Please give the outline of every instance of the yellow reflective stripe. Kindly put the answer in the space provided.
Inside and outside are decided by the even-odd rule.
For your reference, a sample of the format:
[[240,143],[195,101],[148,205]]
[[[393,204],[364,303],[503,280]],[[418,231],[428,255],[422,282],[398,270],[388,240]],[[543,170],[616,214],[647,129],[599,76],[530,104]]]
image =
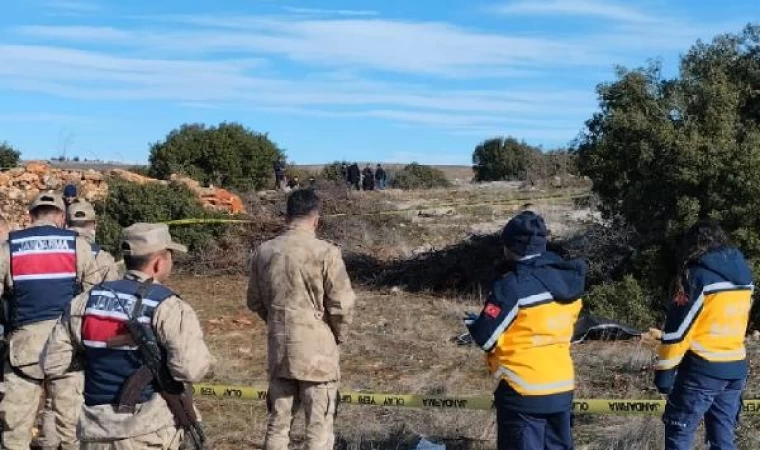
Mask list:
[[673,368],[679,365],[684,357],[675,358],[666,360],[658,360],[656,367],[657,370],[668,370]]
[[710,351],[698,343],[693,341],[692,345],[692,349],[696,352],[701,356],[709,360],[710,358],[714,359],[733,360],[740,360],[746,358],[746,350],[747,349],[743,348],[739,350],[725,351]]
[[565,390],[572,390],[574,387],[574,379],[558,381],[556,382],[539,384],[531,383],[524,380],[515,373],[502,365],[497,372],[493,375],[498,378],[505,378],[515,383],[527,392],[535,392],[554,391],[561,392]]

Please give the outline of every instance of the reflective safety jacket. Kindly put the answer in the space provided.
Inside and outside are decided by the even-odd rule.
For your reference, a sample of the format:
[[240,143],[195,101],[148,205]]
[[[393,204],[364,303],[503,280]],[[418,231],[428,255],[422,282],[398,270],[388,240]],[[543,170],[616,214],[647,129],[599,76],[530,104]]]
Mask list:
[[39,226],[11,232],[9,236],[10,252],[10,273],[13,283],[11,303],[12,316],[11,321],[14,327],[36,322],[55,319],[61,316],[67,306],[78,292],[76,245],[76,233],[51,226]]
[[668,314],[658,355],[656,384],[665,392],[673,382],[676,370],[693,371],[715,378],[729,380],[744,379],[747,375],[746,351],[744,343],[750,312],[754,287],[751,271],[740,251],[733,247],[708,253],[687,269],[683,282],[685,295],[674,300]]
[[475,342],[487,352],[487,362],[490,372],[502,382],[507,397],[499,400],[517,412],[534,413],[552,413],[568,410],[572,405],[574,385],[574,365],[569,351],[575,323],[582,307],[581,297],[585,283],[585,265],[581,260],[567,261],[549,252],[518,261],[514,271],[494,283],[492,291],[479,317],[467,324]]

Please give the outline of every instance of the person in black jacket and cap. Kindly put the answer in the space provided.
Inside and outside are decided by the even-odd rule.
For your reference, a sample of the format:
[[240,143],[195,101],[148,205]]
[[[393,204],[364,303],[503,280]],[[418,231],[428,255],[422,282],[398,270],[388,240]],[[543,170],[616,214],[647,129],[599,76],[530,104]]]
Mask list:
[[77,187],[73,184],[67,184],[63,190],[63,200],[67,210],[69,206],[76,201],[78,196]]
[[501,381],[493,399],[497,413],[498,435],[498,450],[573,450],[571,416],[574,387],[574,367],[570,351],[570,346],[575,324],[582,306],[581,296],[584,292],[586,267],[581,260],[567,261],[546,250],[548,232],[542,217],[530,211],[524,211],[508,222],[502,234],[505,258],[512,269],[495,282],[482,311],[478,316],[470,315],[465,320],[473,340],[488,353],[487,362],[490,373]]

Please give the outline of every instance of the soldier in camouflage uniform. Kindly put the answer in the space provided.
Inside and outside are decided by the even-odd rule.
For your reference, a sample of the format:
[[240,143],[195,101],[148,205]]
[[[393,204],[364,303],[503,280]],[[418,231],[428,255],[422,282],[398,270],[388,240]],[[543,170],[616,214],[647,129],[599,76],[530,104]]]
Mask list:
[[293,413],[303,408],[306,420],[306,449],[311,450],[332,450],[334,441],[333,422],[336,409],[338,383],[340,378],[339,361],[339,346],[346,341],[354,309],[355,297],[339,248],[316,238],[315,233],[320,219],[319,200],[313,190],[297,190],[290,195],[287,202],[288,232],[263,244],[255,251],[247,296],[248,307],[266,322],[268,333],[268,368],[270,383],[268,395],[269,418],[264,446],[265,450],[287,450]]
[[142,367],[142,359],[126,326],[127,313],[131,314],[138,294],[144,298],[137,319],[151,326],[159,345],[166,355],[166,367],[173,378],[180,383],[194,383],[202,379],[210,368],[211,359],[198,318],[191,306],[162,284],[171,275],[174,252],[186,253],[187,248],[173,241],[166,225],[139,223],[123,229],[122,248],[127,272],[121,280],[103,283],[90,292],[76,297],[50,335],[42,360],[45,375],[54,376],[66,371],[73,361],[85,362],[84,405],[79,419],[78,434],[83,450],[145,450],[149,449],[178,450],[183,442],[183,432],[178,427],[164,397],[155,390],[154,383],[145,384],[135,398],[134,411],[117,411],[125,383]]
[[4,365],[6,394],[0,403],[0,409],[3,413],[3,450],[28,450],[38,409],[38,402],[45,384],[50,391],[56,418],[57,432],[64,450],[79,449],[75,434],[77,418],[81,403],[82,379],[81,372],[66,370],[54,377],[45,377],[39,363],[46,340],[60,315],[79,291],[86,291],[103,280],[104,275],[97,268],[88,243],[72,231],[63,229],[65,222],[65,205],[59,193],[43,192],[35,199],[29,207],[32,223],[27,229],[10,232],[8,241],[0,246],[0,295],[6,293],[8,297],[8,339],[9,353]]
[[[90,244],[99,271],[103,273],[104,281],[113,281],[121,277],[113,256],[101,248],[95,241],[97,218],[94,208],[89,202],[77,198],[68,206],[67,213],[68,229],[76,232]],[[58,448],[60,440],[56,431],[55,416],[52,403],[52,399],[48,394],[46,398],[41,420],[40,434],[37,441],[42,450],[54,450]]]

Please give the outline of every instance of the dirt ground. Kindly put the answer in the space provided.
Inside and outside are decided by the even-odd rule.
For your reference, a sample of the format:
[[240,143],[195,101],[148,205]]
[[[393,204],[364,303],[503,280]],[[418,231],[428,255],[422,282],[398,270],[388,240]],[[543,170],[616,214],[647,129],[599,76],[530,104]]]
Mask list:
[[[343,349],[343,389],[354,391],[442,395],[489,395],[495,385],[486,371],[482,352],[476,348],[458,346],[450,340],[465,331],[461,319],[464,312],[478,310],[478,299],[449,298],[359,290],[356,320],[348,342]],[[212,383],[262,386],[266,384],[266,342],[264,325],[244,308],[244,299],[247,280],[242,276],[210,277],[181,276],[170,283],[196,309],[203,323],[207,341],[216,359],[212,372],[205,381]],[[439,411],[359,406],[342,406],[336,424],[339,449],[412,449],[422,435],[454,449],[489,449],[495,447],[494,413],[484,411]],[[659,399],[652,385],[653,350],[639,341],[611,343],[586,343],[573,347],[577,370],[577,397],[588,398],[629,399]],[[207,428],[207,433],[217,449],[261,448],[267,412],[262,402],[203,398],[198,400]],[[652,450],[662,448],[659,419],[604,416],[577,416],[574,426],[577,448],[588,450]],[[760,449],[756,419],[746,419],[740,429],[740,449]],[[746,398],[758,398],[760,388],[754,364]],[[750,348],[753,361],[760,355],[760,346],[751,341]],[[294,435],[297,441],[302,438],[303,424],[297,421]]]

